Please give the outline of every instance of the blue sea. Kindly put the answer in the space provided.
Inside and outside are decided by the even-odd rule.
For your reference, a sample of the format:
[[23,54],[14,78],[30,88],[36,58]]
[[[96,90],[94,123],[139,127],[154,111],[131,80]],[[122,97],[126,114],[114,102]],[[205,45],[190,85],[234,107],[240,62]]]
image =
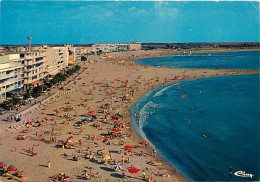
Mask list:
[[199,68],[222,69],[260,69],[260,60],[259,62],[260,55],[260,51],[241,51],[237,52],[230,52],[214,53],[210,53],[211,57],[205,56],[210,54],[208,53],[203,53],[187,55],[188,56],[182,55],[173,56],[154,58],[146,58],[135,60],[135,62],[142,65],[161,66],[181,68]]
[[[162,158],[175,168],[185,177],[191,181],[255,181],[260,179],[260,113],[259,74],[252,74],[250,75],[224,76],[177,82],[156,88],[145,95],[135,104],[131,107],[132,115],[132,120],[134,128],[143,139],[149,141],[158,152]],[[226,54],[237,54],[240,56],[228,57],[224,57],[230,69],[236,68],[240,61],[249,60],[258,64],[252,57],[259,60],[259,51],[251,51],[247,52],[225,53]],[[238,177],[233,174],[238,171],[244,171],[245,173],[255,175],[251,178],[247,177]],[[197,59],[198,65],[202,67],[210,67],[209,62],[203,57],[201,61]],[[192,64],[187,62],[187,57],[179,57],[179,66],[183,67],[181,59],[184,59],[184,67]],[[152,62],[161,62],[161,58],[152,58]],[[246,69],[256,69],[256,65],[249,67],[246,63]],[[229,175],[230,166],[232,167],[233,175]],[[234,62],[235,66],[232,68],[230,62]],[[169,63],[163,63],[163,66],[169,66]],[[136,111],[140,113],[138,117],[135,115]],[[224,61],[221,67],[226,68]],[[150,62],[148,59],[142,59],[146,62]],[[185,99],[180,96],[186,95]],[[210,68],[215,68],[212,64]],[[238,62],[234,61],[237,57]]]

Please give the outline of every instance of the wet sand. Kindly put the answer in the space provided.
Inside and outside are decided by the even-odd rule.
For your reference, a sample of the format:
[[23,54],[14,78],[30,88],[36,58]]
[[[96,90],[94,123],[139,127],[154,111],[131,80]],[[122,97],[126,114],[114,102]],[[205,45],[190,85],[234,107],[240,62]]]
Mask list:
[[[64,173],[70,177],[72,181],[87,181],[82,178],[87,171],[93,181],[122,181],[126,180],[135,181],[144,181],[143,172],[145,173],[145,179],[149,177],[156,181],[188,181],[166,163],[159,158],[154,156],[153,150],[140,143],[143,142],[133,129],[131,123],[131,118],[130,107],[133,103],[137,102],[139,98],[150,90],[161,85],[182,80],[193,79],[216,76],[242,74],[259,73],[259,70],[229,70],[160,68],[143,66],[132,63],[131,60],[143,57],[153,57],[168,53],[170,53],[163,50],[155,50],[151,51],[143,51],[116,53],[109,54],[114,58],[107,60],[100,59],[103,56],[90,56],[90,63],[82,64],[82,69],[86,69],[81,75],[74,80],[74,84],[69,88],[60,91],[60,96],[50,101],[45,105],[39,105],[39,108],[32,113],[22,117],[21,125],[14,128],[9,128],[5,125],[1,127],[0,137],[1,141],[0,150],[0,161],[6,162],[7,166],[14,165],[20,170],[24,170],[25,176],[24,181],[48,181],[49,177],[60,173]],[[122,163],[122,169],[118,171],[114,171],[112,163],[117,162]],[[132,174],[127,171],[132,167],[135,167],[140,171],[136,174]],[[17,140],[17,135],[23,135],[28,138],[25,140]],[[62,147],[63,142],[68,147],[75,149],[67,149]],[[0,177],[1,181],[12,181],[2,177]],[[126,145],[132,146],[132,149],[125,149]],[[151,161],[155,161],[155,165],[148,164]],[[87,118],[94,121],[81,121]],[[123,172],[127,178],[122,178]],[[33,157],[32,153],[38,154]],[[50,167],[47,166],[50,161]],[[108,159],[110,156],[112,160]]]

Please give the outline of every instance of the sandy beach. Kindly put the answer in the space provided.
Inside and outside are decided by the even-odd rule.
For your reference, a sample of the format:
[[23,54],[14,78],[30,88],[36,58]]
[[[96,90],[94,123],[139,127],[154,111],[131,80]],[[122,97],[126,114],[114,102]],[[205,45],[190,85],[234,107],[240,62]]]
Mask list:
[[[259,73],[259,70],[228,70],[206,69],[171,68],[143,66],[135,64],[132,60],[144,57],[157,57],[165,54],[178,53],[174,51],[158,50],[147,51],[143,51],[111,53],[112,58],[102,59],[103,55],[89,56],[89,61],[81,65],[81,73],[70,86],[60,91],[60,95],[45,104],[38,104],[38,109],[20,118],[21,122],[11,126],[7,126],[4,120],[0,126],[0,161],[5,162],[6,167],[13,165],[18,169],[24,171],[25,179],[15,177],[11,180],[0,176],[0,181],[22,181],[30,182],[37,181],[48,181],[50,177],[62,173],[70,177],[71,181],[87,181],[88,177],[92,181],[188,181],[166,163],[150,148],[148,143],[140,138],[132,128],[130,108],[140,97],[155,87],[174,82],[191,79],[197,79],[207,77],[230,75]],[[121,163],[122,170],[114,170],[114,163]],[[138,170],[132,174],[130,168]],[[26,140],[18,140],[18,136],[25,139]]]

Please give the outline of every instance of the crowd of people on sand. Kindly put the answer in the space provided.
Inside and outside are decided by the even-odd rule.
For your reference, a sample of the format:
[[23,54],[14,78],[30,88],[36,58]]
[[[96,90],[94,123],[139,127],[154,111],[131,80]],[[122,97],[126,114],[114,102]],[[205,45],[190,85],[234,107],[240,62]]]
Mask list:
[[[123,80],[116,78],[112,81],[102,80],[104,81],[90,81],[89,86],[86,86],[86,82],[83,78],[89,74],[89,70],[84,70],[69,87],[69,89],[62,90],[57,96],[42,104],[36,109],[41,113],[32,119],[23,121],[24,127],[17,137],[18,140],[26,140],[29,132],[36,131],[35,135],[31,136],[34,140],[45,143],[50,143],[54,145],[56,150],[64,150],[60,157],[74,161],[88,160],[93,164],[104,165],[114,170],[113,166],[119,163],[123,166],[121,177],[131,181],[132,175],[126,175],[126,169],[135,164],[136,158],[146,158],[152,161],[141,164],[147,166],[142,169],[138,169],[141,175],[135,177],[140,180],[153,181],[158,177],[171,177],[166,171],[156,167],[164,165],[159,161],[152,160],[158,153],[154,150],[151,152],[145,148],[149,148],[149,142],[143,142],[137,145],[128,145],[131,137],[131,124],[128,120],[129,114],[127,110],[140,88],[150,89],[158,85],[169,81],[169,78],[161,79],[157,76],[145,81],[140,74],[133,80]],[[91,170],[85,170],[82,179],[93,180],[100,178],[99,171]],[[49,178],[53,181],[60,181],[71,180],[63,172]],[[117,60],[113,60],[115,64],[122,65],[121,60],[127,61],[123,65],[127,66],[135,66],[128,57]],[[30,156],[35,157],[37,153],[34,145],[27,151]],[[71,134],[66,140],[62,139],[64,135],[59,137],[57,133],[62,133]],[[50,105],[55,104],[62,101],[62,105],[53,109]],[[81,94],[81,97],[74,97],[70,94]],[[121,150],[115,151],[114,148],[120,146]],[[90,134],[89,130],[95,130],[95,134]],[[92,99],[99,94],[102,95],[97,99]],[[100,149],[103,145],[107,148]],[[81,139],[74,139],[75,136]],[[50,167],[50,160],[47,166]],[[41,130],[36,129],[41,128]]]

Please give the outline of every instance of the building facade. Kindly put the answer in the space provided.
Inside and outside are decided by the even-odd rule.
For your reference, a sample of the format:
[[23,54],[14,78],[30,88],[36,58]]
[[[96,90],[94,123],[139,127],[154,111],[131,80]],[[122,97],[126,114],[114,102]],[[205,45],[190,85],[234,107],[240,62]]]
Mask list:
[[71,45],[66,45],[67,49],[68,47],[69,55],[69,61],[68,61],[70,65],[73,64],[82,62],[81,61],[81,47],[74,47]]
[[36,50],[32,51],[20,52],[20,58],[23,59],[24,72],[23,76],[24,80],[24,87],[26,90],[38,85],[40,81],[44,79],[46,75],[45,66],[45,60],[46,54],[45,56],[45,51],[39,50]]
[[6,93],[20,89],[22,89],[24,86],[24,82],[23,75],[24,67],[22,63],[24,60],[20,58],[20,55],[18,54],[10,54],[12,55],[8,55],[0,56],[0,99],[0,103],[6,100]]
[[47,51],[45,53],[46,57],[45,58],[45,66],[46,74],[50,75],[54,75],[58,73],[64,69],[68,66],[69,57],[68,48],[66,47],[47,47],[43,50]]
[[115,52],[130,51],[134,51],[141,50],[141,43],[139,42],[132,42],[130,43],[117,43],[101,44],[93,44],[92,47],[92,52],[97,53],[95,54],[106,53]]

